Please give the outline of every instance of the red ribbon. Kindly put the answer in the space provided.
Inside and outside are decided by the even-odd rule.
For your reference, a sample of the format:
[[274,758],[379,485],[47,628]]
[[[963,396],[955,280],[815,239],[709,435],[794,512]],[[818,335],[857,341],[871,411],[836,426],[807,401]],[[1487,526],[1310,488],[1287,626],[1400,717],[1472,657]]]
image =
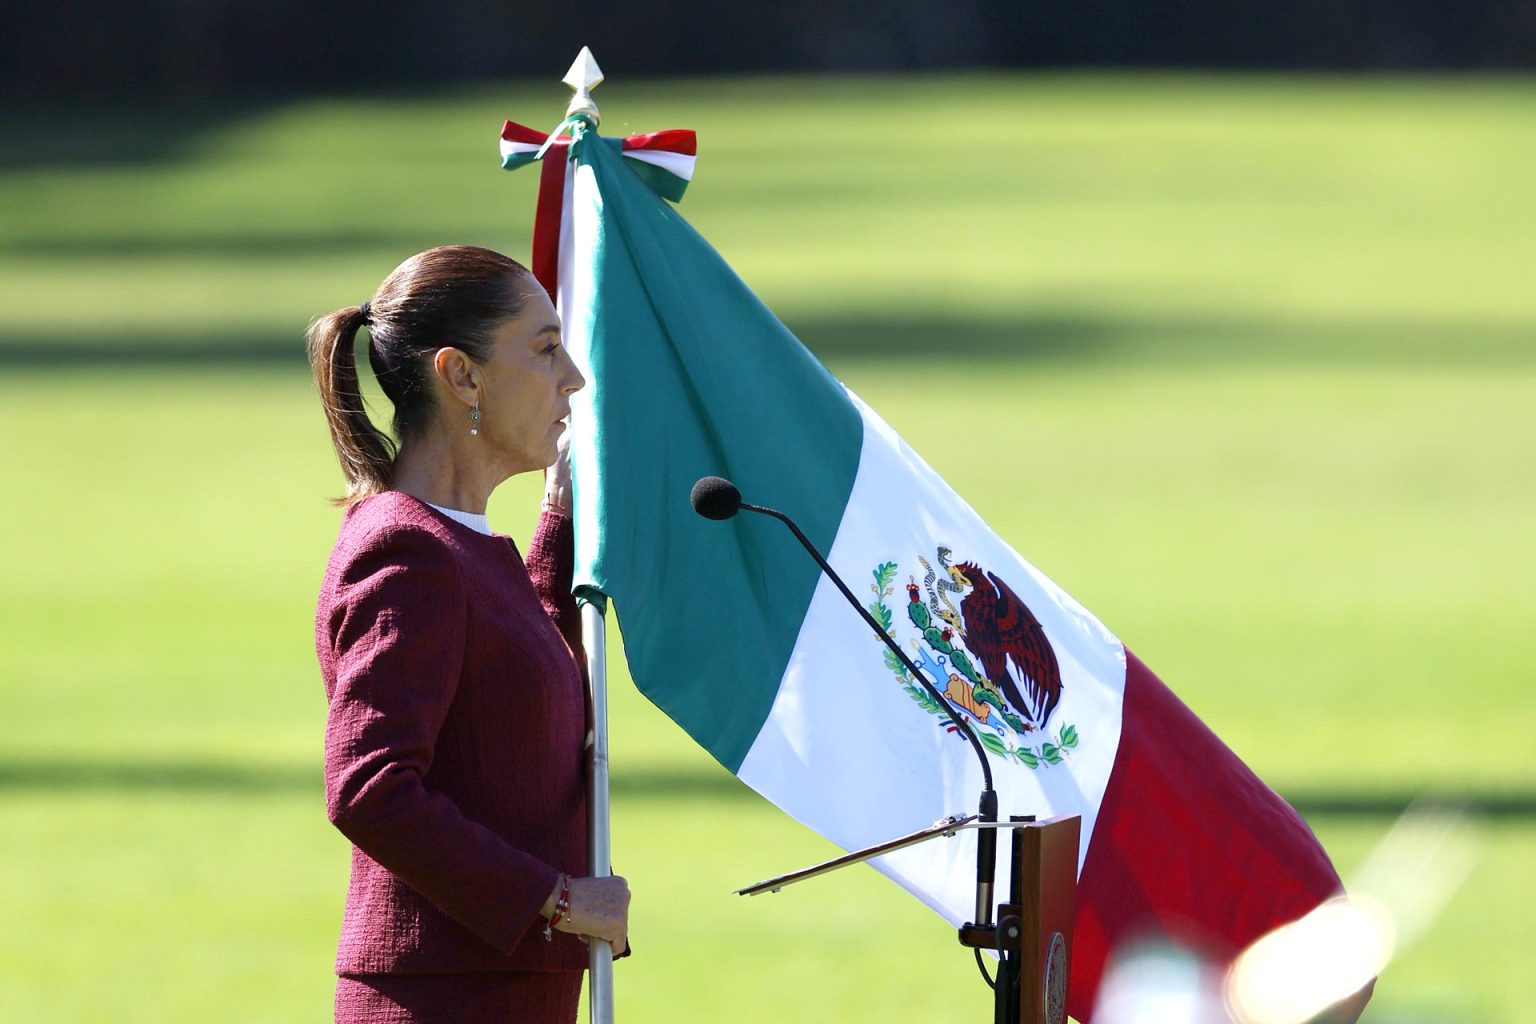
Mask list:
[[[532,272],[553,300],[557,301],[559,241],[568,150],[571,139],[563,136],[555,139],[543,158],[531,249]],[[622,151],[648,150],[694,156],[696,152],[696,134],[693,130],[675,129],[628,136],[621,140]],[[504,140],[542,147],[549,140],[549,135],[506,120],[501,136]]]

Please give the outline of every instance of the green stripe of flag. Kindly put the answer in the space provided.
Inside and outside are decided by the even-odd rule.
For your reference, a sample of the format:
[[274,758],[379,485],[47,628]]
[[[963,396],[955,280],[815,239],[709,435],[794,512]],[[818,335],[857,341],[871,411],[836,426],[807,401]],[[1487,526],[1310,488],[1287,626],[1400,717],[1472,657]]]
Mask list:
[[573,402],[572,437],[578,543],[576,582],[612,598],[625,638],[625,654],[637,686],[729,770],[736,771],[768,715],[820,573],[780,524],[749,514],[723,524],[700,519],[689,506],[689,488],[702,475],[733,478],[749,501],[783,505],[822,551],[830,548],[856,475],[862,436],[861,420],[841,386],[756,297],[705,240],[643,183],[617,150],[588,133],[575,142],[577,169],[571,192],[575,280],[582,282],[565,313],[569,343],[590,384]]

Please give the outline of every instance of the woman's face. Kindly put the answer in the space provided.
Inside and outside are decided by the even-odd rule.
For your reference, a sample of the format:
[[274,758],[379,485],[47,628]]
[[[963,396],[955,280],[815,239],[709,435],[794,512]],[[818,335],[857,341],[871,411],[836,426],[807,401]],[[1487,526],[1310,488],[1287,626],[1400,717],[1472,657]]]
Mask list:
[[562,343],[559,320],[545,290],[529,275],[523,275],[516,285],[524,295],[521,315],[504,322],[494,333],[491,359],[482,365],[483,381],[478,441],[495,447],[510,474],[545,468],[556,460],[558,443],[569,411],[569,396],[586,384]]

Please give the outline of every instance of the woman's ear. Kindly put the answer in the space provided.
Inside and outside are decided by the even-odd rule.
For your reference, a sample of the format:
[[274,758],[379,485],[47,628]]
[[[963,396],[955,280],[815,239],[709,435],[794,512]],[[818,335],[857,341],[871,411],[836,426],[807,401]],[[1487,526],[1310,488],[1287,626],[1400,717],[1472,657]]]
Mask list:
[[474,407],[479,405],[482,376],[480,367],[461,350],[451,347],[443,347],[434,352],[432,363],[434,372],[452,394],[467,406]]

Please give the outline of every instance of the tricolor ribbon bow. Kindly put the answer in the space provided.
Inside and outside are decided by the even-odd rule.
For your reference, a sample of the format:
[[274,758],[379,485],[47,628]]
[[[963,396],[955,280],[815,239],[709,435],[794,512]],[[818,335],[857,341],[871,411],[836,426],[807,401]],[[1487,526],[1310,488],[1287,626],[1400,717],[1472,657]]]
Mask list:
[[[570,136],[551,136],[507,120],[501,133],[500,148],[503,169],[514,170],[543,158],[533,237],[532,252],[533,272],[553,298],[557,274],[560,222],[567,189],[567,168]],[[692,177],[696,154],[696,133],[691,130],[665,130],[618,139],[597,137],[603,143],[614,146],[629,160],[631,168],[653,191],[671,202],[680,201]]]

